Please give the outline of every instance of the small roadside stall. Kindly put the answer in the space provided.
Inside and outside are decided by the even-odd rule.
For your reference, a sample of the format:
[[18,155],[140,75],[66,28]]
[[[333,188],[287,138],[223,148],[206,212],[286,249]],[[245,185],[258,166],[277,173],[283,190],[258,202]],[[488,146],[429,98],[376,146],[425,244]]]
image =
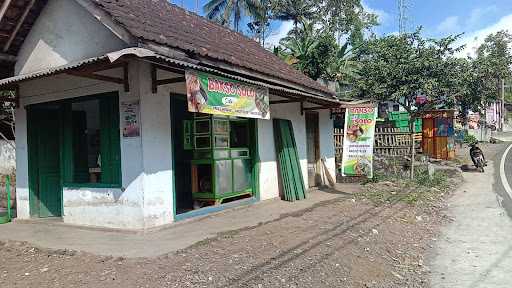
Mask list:
[[454,127],[455,115],[455,110],[443,109],[445,110],[437,110],[425,111],[421,117],[423,122],[422,127],[422,132],[423,136],[422,145],[423,154],[435,159],[450,160],[455,158],[455,131]]
[[[52,0],[24,6],[6,6],[10,14],[19,13],[22,7],[31,13],[19,15],[26,29],[4,31],[17,37],[9,49],[11,76],[0,81],[0,89],[16,91],[15,97],[2,100],[16,102],[16,211],[19,219],[56,217],[69,224],[125,229],[147,229],[225,209],[280,197],[290,201],[305,199],[308,188],[325,184],[323,175],[335,174],[335,151],[333,141],[333,121],[330,109],[339,107],[341,103],[330,90],[291,67],[253,40],[169,3],[165,0],[107,1]],[[40,46],[41,39],[60,39]],[[74,19],[82,19],[79,26]],[[0,38],[0,45],[8,44]]]

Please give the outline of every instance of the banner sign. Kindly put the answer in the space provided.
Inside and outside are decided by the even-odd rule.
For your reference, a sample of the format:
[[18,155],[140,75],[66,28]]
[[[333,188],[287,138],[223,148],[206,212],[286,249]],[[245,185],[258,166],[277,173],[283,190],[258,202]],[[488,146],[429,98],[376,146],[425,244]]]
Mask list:
[[188,105],[189,112],[197,112],[211,114],[253,118],[270,119],[269,93],[268,88],[251,85],[234,80],[223,78],[200,72],[192,71],[186,71],[186,78]]
[[342,159],[342,176],[366,176],[369,178],[373,178],[373,155],[375,128],[377,113],[376,107],[352,107],[346,109],[345,122],[344,139]]

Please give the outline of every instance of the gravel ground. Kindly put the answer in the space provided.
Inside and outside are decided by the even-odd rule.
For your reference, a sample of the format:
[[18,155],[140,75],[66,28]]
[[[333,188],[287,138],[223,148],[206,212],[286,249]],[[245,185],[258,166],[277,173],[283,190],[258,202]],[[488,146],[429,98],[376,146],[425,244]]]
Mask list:
[[127,259],[97,256],[73,251],[60,250],[54,251],[35,248],[25,243],[0,243],[0,287],[213,287],[428,287],[429,268],[423,263],[423,258],[435,239],[439,227],[448,220],[441,211],[443,205],[437,204],[421,208],[398,202],[376,206],[365,200],[346,199],[322,204],[302,212],[284,216],[277,220],[247,229],[230,232],[197,244],[179,252],[156,258]]

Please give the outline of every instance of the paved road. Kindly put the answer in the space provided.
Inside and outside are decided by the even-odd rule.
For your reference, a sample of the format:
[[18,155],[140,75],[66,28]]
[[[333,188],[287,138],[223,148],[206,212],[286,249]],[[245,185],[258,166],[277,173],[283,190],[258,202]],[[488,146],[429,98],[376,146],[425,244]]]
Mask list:
[[501,174],[512,184],[512,147],[503,161],[504,171],[500,173],[503,152],[509,145],[503,145],[500,150],[489,164],[485,173],[464,172],[465,183],[449,201],[448,215],[453,218],[453,222],[443,228],[435,248],[435,254],[431,263],[432,275],[431,281],[434,288],[478,288],[507,288],[512,287],[512,219],[508,217],[505,207],[512,212],[512,202],[501,181]]

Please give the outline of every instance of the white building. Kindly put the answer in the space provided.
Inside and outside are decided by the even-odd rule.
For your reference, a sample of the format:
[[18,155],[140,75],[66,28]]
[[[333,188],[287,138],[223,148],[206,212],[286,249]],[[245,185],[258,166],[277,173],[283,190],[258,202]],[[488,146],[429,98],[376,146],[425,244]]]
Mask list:
[[[13,68],[13,76],[0,81],[1,88],[17,90],[17,107],[16,114],[17,215],[19,219],[61,217],[64,223],[124,229],[147,229],[234,206],[280,197],[283,193],[281,171],[276,160],[275,119],[291,120],[304,187],[319,185],[325,171],[319,159],[325,158],[329,173],[335,175],[333,127],[329,109],[340,104],[328,90],[290,67],[252,40],[170,4],[165,0],[116,1],[96,0],[51,0],[30,6],[29,0],[23,8],[6,6],[6,10],[21,26],[5,24],[6,18],[0,15],[0,24],[4,32],[13,36],[0,41],[7,54],[1,56],[4,71]],[[209,79],[217,79],[268,92],[270,100],[270,120],[239,117],[219,118],[205,114],[190,113],[187,107],[186,73],[197,73]]]

